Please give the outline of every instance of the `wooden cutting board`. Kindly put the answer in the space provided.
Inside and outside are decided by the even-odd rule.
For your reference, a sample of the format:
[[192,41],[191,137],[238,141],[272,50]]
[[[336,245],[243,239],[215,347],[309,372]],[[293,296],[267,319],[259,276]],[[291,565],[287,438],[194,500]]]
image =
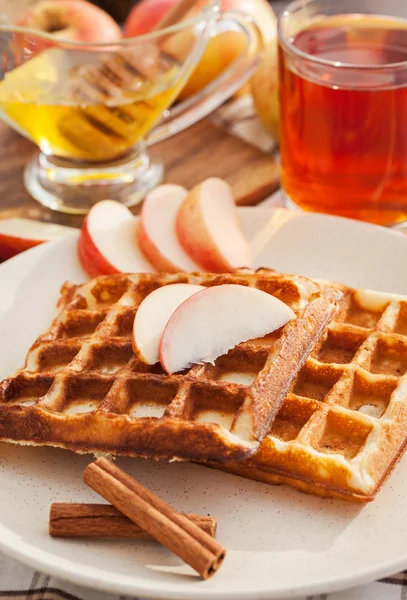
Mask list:
[[[267,154],[238,138],[229,134],[221,127],[208,120],[202,121],[173,137],[152,147],[151,152],[163,161],[165,168],[165,182],[180,184],[189,189],[210,175],[225,178],[232,186],[238,205],[253,205],[263,200],[279,186],[280,169],[277,161],[271,154]],[[24,188],[23,177],[24,168],[36,149],[32,143],[17,134],[4,123],[0,122],[0,218],[15,217],[25,217],[80,227],[83,218],[64,215],[46,209],[33,200]]]

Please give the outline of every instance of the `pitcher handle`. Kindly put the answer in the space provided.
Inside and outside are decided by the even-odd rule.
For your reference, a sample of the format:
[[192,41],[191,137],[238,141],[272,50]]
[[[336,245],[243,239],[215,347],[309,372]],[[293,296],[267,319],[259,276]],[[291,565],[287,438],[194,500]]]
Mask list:
[[225,31],[225,21],[234,25],[236,30],[236,23],[239,27],[239,30],[245,33],[248,42],[246,50],[220,75],[199,92],[182,102],[167,110],[160,122],[146,137],[147,144],[152,145],[168,138],[191,126],[205,117],[216,109],[242,87],[255,71],[261,57],[259,50],[259,42],[261,38],[254,20],[250,17],[234,11],[229,11],[216,14],[214,25],[214,36]]

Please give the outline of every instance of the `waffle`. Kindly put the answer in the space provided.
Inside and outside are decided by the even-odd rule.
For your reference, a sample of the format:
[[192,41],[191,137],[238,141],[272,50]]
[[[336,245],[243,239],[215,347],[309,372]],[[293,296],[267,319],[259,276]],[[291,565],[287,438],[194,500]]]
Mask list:
[[[341,292],[322,286],[305,278],[263,271],[258,273],[246,272],[230,275],[190,274],[166,275],[151,274],[102,276],[79,287],[67,284],[63,287],[59,313],[48,331],[37,340],[28,352],[25,367],[0,384],[0,440],[4,441],[56,446],[80,452],[102,453],[199,460],[218,463],[244,459],[256,451],[282,403],[292,381],[336,313]],[[228,283],[247,285],[263,290],[278,297],[296,312],[297,317],[266,338],[243,343],[212,364],[197,365],[184,372],[169,376],[157,365],[151,367],[139,361],[132,352],[131,333],[137,306],[153,290],[163,285],[181,282],[210,286]]]
[[407,297],[353,289],[331,283],[344,293],[339,312],[293,382],[291,388],[258,453],[243,464],[228,464],[225,470],[267,483],[289,484],[303,491],[319,495],[363,502],[372,500],[401,456],[407,440]]

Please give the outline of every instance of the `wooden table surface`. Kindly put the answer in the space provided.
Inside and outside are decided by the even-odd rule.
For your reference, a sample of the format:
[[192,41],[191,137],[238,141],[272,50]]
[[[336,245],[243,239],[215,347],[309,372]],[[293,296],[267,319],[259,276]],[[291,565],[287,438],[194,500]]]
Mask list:
[[[182,184],[189,189],[210,175],[225,178],[232,186],[237,203],[241,205],[255,204],[267,197],[278,187],[280,171],[279,166],[274,157],[261,151],[238,138],[229,134],[221,127],[208,120],[203,120],[192,127],[169,139],[152,147],[151,152],[161,158],[165,168],[165,182]],[[24,167],[37,150],[33,144],[13,131],[9,126],[0,121],[0,218],[15,217],[22,217],[80,227],[83,217],[63,215],[45,208],[30,197],[24,186],[23,179]]]

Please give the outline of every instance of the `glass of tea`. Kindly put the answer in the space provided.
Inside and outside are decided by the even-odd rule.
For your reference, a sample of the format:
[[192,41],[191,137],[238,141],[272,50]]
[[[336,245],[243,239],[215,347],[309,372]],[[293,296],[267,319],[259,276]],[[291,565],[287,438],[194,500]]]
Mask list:
[[299,0],[289,5],[279,21],[279,54],[280,76],[282,180],[287,204],[307,210],[333,214],[385,225],[394,225],[407,220],[407,2],[402,0]]
[[[148,145],[166,138],[197,121],[218,106],[244,83],[254,70],[258,60],[258,41],[256,29],[249,19],[238,13],[219,13],[220,0],[211,0],[200,14],[171,27],[111,44],[83,43],[65,40],[37,31],[9,25],[0,24],[0,117],[39,146],[40,151],[26,167],[25,184],[32,196],[46,207],[74,214],[84,214],[99,200],[109,198],[120,201],[127,206],[137,204],[162,178],[162,164],[148,154]],[[238,59],[215,81],[193,97],[169,109],[200,59],[209,36],[228,29],[241,32],[247,44]]]

